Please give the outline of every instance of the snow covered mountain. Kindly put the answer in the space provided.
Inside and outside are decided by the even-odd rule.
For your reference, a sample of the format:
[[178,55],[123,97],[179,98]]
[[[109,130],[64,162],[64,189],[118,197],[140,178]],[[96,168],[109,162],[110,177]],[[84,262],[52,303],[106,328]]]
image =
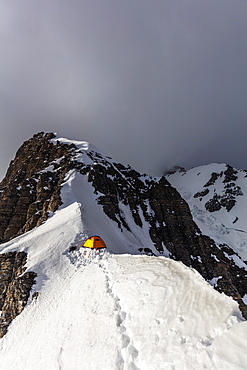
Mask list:
[[168,181],[177,188],[182,196],[188,203],[194,219],[204,234],[208,235],[220,244],[224,243],[228,245],[241,256],[243,260],[247,261],[247,227],[246,220],[247,198],[247,171],[235,169],[229,165],[225,164],[211,164],[194,168],[188,171],[181,170],[167,176]]
[[[0,325],[0,357],[1,369],[29,370],[58,369],[148,370],[169,369],[184,370],[197,369],[245,369],[247,365],[246,354],[246,304],[246,266],[237,249],[218,236],[215,243],[209,228],[201,230],[193,220],[189,207],[175,187],[182,193],[182,173],[168,176],[174,187],[164,178],[155,178],[140,174],[129,167],[115,162],[89,143],[72,141],[49,134],[39,133],[23,144],[9,168],[5,178],[0,185],[0,237],[2,241],[0,259],[0,302],[2,311]],[[90,235],[101,235],[107,246],[107,250],[86,252],[80,246]],[[199,183],[195,193],[202,191]],[[205,215],[213,213],[205,208]],[[204,201],[204,207],[211,197]]]

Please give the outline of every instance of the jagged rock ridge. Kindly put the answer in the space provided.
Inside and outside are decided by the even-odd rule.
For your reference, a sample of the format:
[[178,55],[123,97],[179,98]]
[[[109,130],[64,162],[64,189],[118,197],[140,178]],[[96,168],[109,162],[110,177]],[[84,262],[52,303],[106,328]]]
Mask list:
[[9,252],[11,253],[0,254],[0,308],[1,312],[0,325],[0,339],[7,332],[7,328],[14,318],[22,312],[28,300],[32,286],[35,282],[36,273],[32,272],[25,272],[26,268],[25,266],[27,257],[26,252]]
[[[235,262],[241,260],[233,250],[226,245],[219,246],[210,238],[202,234],[200,230],[193,220],[188,204],[163,176],[159,179],[141,175],[130,167],[117,163],[93,149],[81,150],[74,144],[68,144],[57,140],[54,134],[39,133],[24,143],[18,151],[14,160],[10,165],[5,178],[0,185],[1,192],[0,199],[0,236],[2,243],[16,236],[28,231],[44,222],[51,212],[55,211],[61,203],[60,190],[66,175],[70,170],[74,170],[86,177],[96,195],[96,200],[102,207],[106,215],[118,225],[120,232],[125,229],[132,233],[131,227],[125,215],[122,205],[128,208],[136,225],[142,228],[144,222],[149,224],[149,233],[153,242],[153,246],[148,245],[144,248],[140,248],[139,253],[158,254],[165,255],[169,254],[170,258],[181,261],[187,266],[195,268],[206,280],[211,282],[217,290],[233,297],[239,304],[245,318],[247,318],[247,308],[242,298],[247,292],[247,270]],[[87,160],[82,160],[82,155]]]
[[49,212],[54,212],[61,203],[60,194],[60,187],[65,175],[73,165],[69,159],[71,155],[71,151],[75,146],[63,144],[58,142],[54,143],[49,141],[56,136],[52,133],[46,134],[42,133],[38,133],[31,139],[25,142],[17,152],[15,158],[10,164],[9,168],[5,177],[0,184],[0,242],[5,242],[40,225],[47,219]]

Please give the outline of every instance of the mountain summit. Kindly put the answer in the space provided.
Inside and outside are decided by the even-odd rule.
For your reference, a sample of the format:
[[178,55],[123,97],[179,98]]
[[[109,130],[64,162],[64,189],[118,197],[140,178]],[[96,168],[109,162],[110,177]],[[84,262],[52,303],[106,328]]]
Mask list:
[[[24,336],[29,345],[39,336],[40,345],[45,347],[37,352],[41,357],[47,354],[47,360],[37,361],[37,355],[32,355],[36,362],[36,369],[52,368],[71,369],[81,369],[81,363],[88,369],[192,369],[192,352],[199,346],[197,366],[205,356],[205,368],[212,369],[212,363],[216,363],[226,370],[229,363],[224,354],[220,355],[219,346],[226,340],[213,335],[214,330],[221,334],[237,325],[243,326],[247,317],[247,267],[239,250],[219,233],[217,237],[197,221],[192,204],[181,190],[184,171],[157,178],[141,174],[130,167],[118,163],[87,142],[67,140],[51,133],[38,133],[20,147],[0,186],[0,238],[1,242],[0,267],[0,300],[1,310],[0,333],[4,340],[0,356],[5,368],[32,369],[32,359],[25,359],[19,366],[13,359],[12,345],[21,354],[21,345],[13,344],[14,337]],[[229,213],[236,205],[238,196],[244,197],[244,192],[235,181],[236,173],[229,167],[225,167],[222,175],[225,195],[212,195],[204,203],[205,211],[208,215],[222,207]],[[85,252],[81,246],[92,235],[99,235],[106,243],[106,250]],[[211,190],[210,186],[221,176],[213,175],[208,187],[201,189],[201,181],[192,199],[203,199]],[[101,344],[103,349],[99,351],[108,365],[100,366],[98,354],[90,366],[93,353]],[[178,352],[184,360],[174,360],[172,354],[179,341],[181,347]],[[208,344],[214,349],[208,358],[205,353]],[[164,356],[165,347],[169,353],[163,368]],[[234,224],[241,218],[242,213],[236,213]],[[83,332],[84,347],[77,337]],[[42,317],[45,329],[53,333],[46,335],[42,328]],[[73,360],[68,368],[70,350],[73,354]],[[150,334],[153,343],[144,344]],[[239,306],[229,298],[217,292],[224,293],[233,298]],[[143,328],[142,317],[149,330]],[[48,341],[54,336],[57,344]],[[194,329],[190,328],[189,320],[192,320]],[[211,360],[214,351],[219,354]],[[242,365],[240,359],[234,366]],[[207,329],[203,320],[208,320]],[[109,355],[103,355],[105,349]]]

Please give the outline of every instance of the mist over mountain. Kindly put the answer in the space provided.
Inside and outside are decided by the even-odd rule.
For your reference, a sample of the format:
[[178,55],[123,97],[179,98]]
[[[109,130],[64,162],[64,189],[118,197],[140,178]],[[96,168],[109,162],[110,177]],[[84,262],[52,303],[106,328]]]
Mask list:
[[246,169],[247,76],[246,72],[247,58],[247,3],[243,0],[169,0],[165,1],[101,0],[44,0],[39,2],[27,0],[2,1],[0,5],[0,21],[1,27],[0,40],[2,55],[0,62],[1,77],[0,96],[0,120],[1,124],[0,149],[0,180],[4,176],[9,162],[13,157],[17,148],[37,131],[58,132],[71,139],[79,137],[94,144],[123,164],[129,164],[138,171],[158,176],[176,164],[189,168],[213,162],[227,163],[237,168]]
[[[226,164],[213,164],[196,168],[187,172],[181,168],[165,176],[155,177],[141,174],[132,168],[116,161],[88,142],[64,139],[52,133],[40,132],[22,144],[9,166],[6,176],[0,184],[0,310],[0,358],[3,369],[37,369],[81,369],[82,365],[89,369],[102,368],[106,370],[155,369],[244,369],[246,365],[245,356],[245,340],[247,309],[247,231],[245,225],[247,195],[247,177],[245,171],[237,170]],[[94,234],[105,241],[106,249],[96,250],[86,248],[82,245]],[[225,351],[226,343],[230,343],[230,350]]]

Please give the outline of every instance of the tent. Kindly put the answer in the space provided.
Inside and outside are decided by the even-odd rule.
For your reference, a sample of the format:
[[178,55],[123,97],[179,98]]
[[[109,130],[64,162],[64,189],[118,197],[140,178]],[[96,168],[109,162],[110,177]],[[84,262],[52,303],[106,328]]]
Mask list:
[[94,249],[97,249],[106,248],[106,245],[102,239],[98,236],[91,236],[91,237],[87,239],[83,245],[83,247]]

